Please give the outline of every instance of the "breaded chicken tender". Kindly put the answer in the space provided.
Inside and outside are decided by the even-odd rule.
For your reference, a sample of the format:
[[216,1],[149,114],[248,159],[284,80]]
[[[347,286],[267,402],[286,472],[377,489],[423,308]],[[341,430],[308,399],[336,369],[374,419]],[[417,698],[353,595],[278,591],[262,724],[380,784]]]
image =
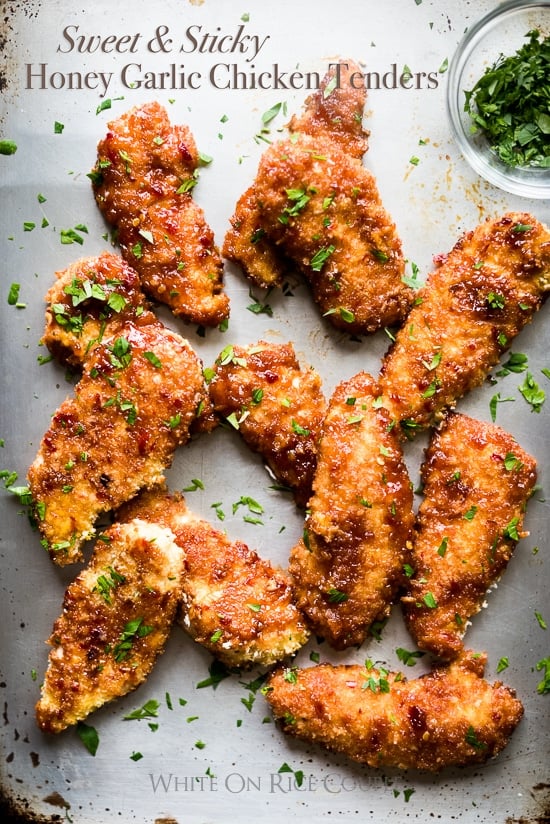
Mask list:
[[326,403],[321,388],[321,379],[313,368],[302,369],[297,359],[291,343],[277,344],[261,341],[257,344],[245,347],[227,346],[216,360],[213,378],[209,385],[209,392],[215,412],[234,426],[250,448],[261,455],[279,483],[292,489],[297,503],[305,507],[310,497],[322,424],[326,409]]
[[218,324],[229,315],[229,300],[223,289],[223,265],[212,230],[207,223],[202,208],[192,199],[192,191],[197,182],[197,170],[200,160],[193,136],[187,126],[171,126],[166,110],[158,103],[152,102],[134,108],[109,124],[109,130],[98,146],[98,158],[91,175],[96,202],[107,221],[115,228],[124,259],[139,272],[144,291],[154,299],[169,306],[174,314],[186,320],[210,326]]
[[403,577],[403,566],[408,557],[414,520],[412,508],[412,489],[398,438],[390,426],[387,411],[378,405],[379,389],[373,378],[364,372],[339,384],[332,396],[323,428],[316,473],[303,536],[291,553],[289,570],[295,581],[297,603],[307,616],[312,629],[337,649],[361,644],[366,638],[373,623],[386,618]]
[[181,586],[181,603],[178,620],[185,631],[197,642],[230,667],[269,666],[295,653],[307,642],[309,634],[302,617],[294,603],[291,582],[286,574],[239,541],[231,541],[229,537],[189,511],[182,496],[177,494],[170,495],[165,488],[159,487],[140,496],[121,510],[121,517],[141,518],[170,527],[185,556],[185,563]]
[[157,322],[139,328],[130,323],[120,328],[118,336],[99,345],[86,361],[82,377],[75,389],[74,396],[65,400],[53,416],[28,475],[37,523],[45,545],[56,563],[63,565],[82,559],[81,544],[94,535],[94,524],[99,515],[119,506],[142,490],[162,481],[164,471],[171,463],[175,449],[188,440],[190,428],[207,397],[201,363],[186,340]]
[[419,648],[428,651],[445,660],[453,659],[462,653],[464,636],[469,619],[480,610],[490,587],[496,583],[504,572],[519,539],[527,535],[522,530],[526,505],[536,482],[536,461],[521,448],[513,437],[495,425],[475,420],[463,414],[450,413],[438,431],[433,434],[422,468],[423,500],[419,508],[411,564],[415,572],[409,583],[408,593],[402,599],[406,623]]
[[440,259],[438,268],[430,275],[415,304],[383,362],[379,380],[386,406],[407,437],[435,423],[469,390],[481,384],[520,331],[529,322],[545,300],[550,289],[550,231],[528,213],[510,212],[497,219],[488,220],[461,238],[450,253]]
[[323,664],[305,669],[279,669],[270,676],[265,694],[276,718],[281,721],[284,732],[375,768],[415,769],[436,772],[446,767],[483,763],[498,754],[505,746],[523,714],[523,707],[513,691],[499,682],[491,684],[483,679],[485,656],[469,655],[447,667],[441,665],[426,675],[407,682],[403,675],[372,666]]
[[93,347],[116,334],[116,330],[129,321],[139,325],[155,322],[155,318],[142,291],[138,274],[117,255],[106,252],[96,257],[86,258],[77,261],[64,270],[56,272],[56,280],[46,294],[46,326],[42,341],[57,359],[72,366],[81,367]]
[[89,563],[68,588],[64,597],[62,614],[55,622],[49,642],[52,648],[36,711],[38,725],[44,732],[57,733],[85,718],[102,705],[133,690],[145,680],[164,647],[176,615],[183,564],[183,553],[175,543],[170,530],[142,521],[112,526],[97,543]]
[[323,314],[338,328],[350,333],[368,333],[403,320],[414,297],[413,291],[403,282],[404,260],[395,225],[382,204],[374,176],[362,165],[361,158],[367,147],[367,135],[361,124],[366,95],[364,85],[350,79],[357,76],[358,67],[350,61],[329,70],[318,90],[306,100],[304,114],[290,121],[291,136],[270,146],[261,159],[254,183],[240,198],[224,241],[223,252],[228,259],[238,264],[252,282],[263,287],[282,285],[286,271],[297,268],[309,283],[314,299]]

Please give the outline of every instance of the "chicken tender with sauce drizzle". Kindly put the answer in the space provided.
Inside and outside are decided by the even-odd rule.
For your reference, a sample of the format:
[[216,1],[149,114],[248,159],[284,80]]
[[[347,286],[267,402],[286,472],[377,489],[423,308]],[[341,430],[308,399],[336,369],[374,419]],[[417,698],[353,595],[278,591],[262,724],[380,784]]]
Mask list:
[[362,165],[361,158],[367,147],[367,134],[361,124],[366,95],[364,85],[350,80],[359,67],[352,62],[339,64],[339,72],[332,68],[323,80],[320,89],[306,100],[305,113],[290,120],[290,138],[272,144],[262,156],[254,183],[240,198],[224,241],[223,252],[228,259],[238,264],[252,282],[262,287],[282,285],[288,269],[297,268],[309,283],[315,301],[334,326],[352,334],[368,333],[403,320],[414,298],[414,292],[403,282],[404,260],[395,225],[382,204],[374,176]]
[[449,666],[439,666],[428,674],[409,681],[403,675],[372,666],[323,664],[305,669],[279,669],[270,676],[265,695],[285,733],[343,755],[374,768],[410,769],[437,772],[444,768],[482,763],[498,754],[507,744],[523,713],[523,707],[513,691],[499,682],[491,684],[483,679],[485,656],[469,654]]
[[178,620],[185,631],[197,642],[230,667],[247,667],[253,664],[267,666],[295,653],[307,642],[309,635],[303,618],[294,603],[291,582],[286,574],[239,541],[231,541],[229,537],[189,511],[182,496],[168,493],[163,487],[143,494],[121,510],[120,517],[143,518],[170,528],[185,556],[185,563],[181,586],[181,603]]
[[488,220],[461,238],[450,253],[443,257],[418,294],[418,299],[383,362],[379,380],[386,406],[407,437],[435,423],[467,392],[482,383],[518,334],[544,302],[550,289],[550,231],[530,214],[511,211],[498,219]]
[[146,679],[163,650],[175,618],[178,603],[184,556],[169,530],[143,521],[136,520],[129,523],[114,525],[96,545],[89,563],[69,586],[64,597],[62,614],[55,622],[49,641],[51,649],[40,698],[36,706],[37,724],[43,732],[57,733],[78,722],[106,703],[135,689]]
[[314,368],[302,369],[297,359],[291,343],[277,344],[262,342],[247,347],[227,346],[216,360],[213,378],[209,385],[209,392],[215,412],[232,423],[248,446],[254,451],[260,453],[278,481],[284,486],[292,489],[297,503],[305,508],[310,496],[322,423],[327,407],[321,388],[321,380]]
[[130,320],[137,325],[144,325],[156,320],[141,289],[138,274],[118,256],[110,253],[104,253],[96,257],[82,259],[72,264],[66,270],[56,272],[56,280],[46,294],[46,326],[42,341],[57,359],[72,366],[81,367],[93,348],[105,338],[112,337],[121,326]]
[[526,505],[536,482],[536,461],[518,445],[513,437],[495,425],[475,420],[465,415],[451,413],[432,438],[422,468],[423,500],[419,508],[411,564],[415,572],[409,583],[408,592],[402,599],[406,623],[419,648],[446,660],[452,659],[462,653],[464,636],[469,619],[480,610],[490,587],[497,582],[505,570],[518,540],[526,535],[522,530]]
[[373,378],[365,373],[360,373],[336,387],[324,423],[316,472],[303,537],[291,552],[289,570],[295,581],[297,603],[306,615],[314,632],[338,649],[361,644],[366,638],[373,623],[386,617],[399,587],[403,582],[403,566],[408,557],[414,520],[412,508],[412,489],[398,438],[391,427],[387,411],[379,406],[379,389]]
[[163,472],[171,463],[175,449],[186,442],[202,405],[208,402],[201,363],[186,340],[157,322],[140,328],[131,324],[121,327],[117,336],[97,347],[86,361],[81,379],[75,388],[74,396],[65,400],[53,416],[28,475],[36,520],[45,545],[56,563],[63,565],[82,559],[81,544],[94,535],[94,523],[99,515],[119,506],[139,492],[163,480]]
[[159,103],[153,102],[134,108],[109,124],[109,130],[98,146],[98,159],[91,174],[96,202],[107,221],[116,228],[118,240],[125,260],[139,272],[144,291],[154,299],[169,306],[175,315],[189,321],[211,326],[218,324],[229,315],[229,300],[223,289],[223,265],[212,231],[200,206],[193,200],[192,191],[197,182],[199,156],[193,136],[187,126],[171,126],[166,110]]

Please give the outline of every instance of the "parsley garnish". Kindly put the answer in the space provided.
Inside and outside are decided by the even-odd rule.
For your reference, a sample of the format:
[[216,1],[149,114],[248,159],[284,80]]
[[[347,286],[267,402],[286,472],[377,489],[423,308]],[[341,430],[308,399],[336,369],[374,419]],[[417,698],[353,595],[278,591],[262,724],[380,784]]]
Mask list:
[[336,247],[332,244],[318,250],[313,256],[310,261],[310,265],[312,270],[316,272],[320,272],[327,261],[334,252]]
[[96,729],[93,727],[88,725],[81,721],[77,723],[76,731],[78,736],[86,748],[92,756],[95,756],[99,745],[99,736]]
[[126,659],[132,648],[135,639],[144,637],[151,633],[154,628],[143,624],[143,618],[141,617],[127,622],[120,636],[120,639],[113,649],[113,654],[117,663],[119,663]]
[[542,39],[539,30],[533,29],[524,36],[529,40],[511,56],[501,55],[495,63],[487,68],[472,89],[465,92],[464,108],[472,120],[472,132],[481,131],[487,139],[492,149],[502,162],[510,166],[533,166],[550,168],[550,115],[548,111],[548,74],[550,67],[550,36]]
[[532,411],[539,413],[545,400],[545,393],[536,382],[532,374],[528,372],[523,383],[518,389],[528,404],[532,407]]

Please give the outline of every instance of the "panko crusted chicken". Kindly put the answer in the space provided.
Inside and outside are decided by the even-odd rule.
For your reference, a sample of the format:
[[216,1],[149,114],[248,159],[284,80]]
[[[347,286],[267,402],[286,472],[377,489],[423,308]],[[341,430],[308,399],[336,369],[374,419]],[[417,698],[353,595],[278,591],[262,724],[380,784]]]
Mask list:
[[361,158],[367,147],[367,134],[361,124],[366,95],[364,84],[357,81],[358,67],[351,61],[330,69],[317,91],[306,100],[305,112],[290,121],[290,138],[272,144],[262,156],[254,183],[239,199],[223,247],[224,256],[239,265],[250,280],[261,287],[281,286],[287,273],[296,267],[309,283],[315,300],[323,314],[338,328],[350,333],[370,333],[381,327],[401,323],[414,299],[414,292],[403,282],[404,260],[396,227],[382,204],[374,176],[362,165]]
[[129,321],[141,326],[156,320],[141,289],[138,274],[118,256],[110,253],[104,253],[96,257],[82,259],[72,264],[65,270],[56,272],[56,280],[46,294],[46,326],[42,342],[61,362],[81,367],[93,348],[105,338],[109,338],[116,334],[116,330]]
[[486,656],[469,654],[449,666],[439,666],[428,674],[409,681],[402,674],[371,666],[323,664],[304,669],[277,669],[268,680],[264,692],[276,718],[281,722],[284,732],[375,768],[411,769],[437,772],[444,768],[482,763],[498,754],[507,744],[523,713],[523,708],[513,691],[499,682],[491,684],[482,678]]
[[120,511],[121,517],[141,518],[170,527],[185,556],[184,571],[181,584],[181,602],[178,620],[185,631],[197,642],[230,667],[247,667],[253,664],[269,666],[295,653],[307,642],[309,635],[303,618],[294,603],[291,582],[286,574],[239,541],[231,541],[229,537],[189,511],[182,496],[177,494],[170,495],[163,487],[141,494]]
[[55,622],[49,642],[51,646],[47,669],[36,708],[38,726],[45,732],[57,733],[80,721],[104,704],[133,690],[145,680],[165,645],[176,615],[184,557],[169,529],[139,520],[112,526],[96,544],[89,563],[69,586],[64,597],[62,614]]
[[222,351],[215,364],[213,377],[209,385],[209,392],[215,412],[230,422],[250,448],[261,455],[279,483],[293,491],[296,502],[304,508],[310,498],[322,423],[327,407],[321,388],[321,379],[313,368],[302,369],[297,359],[291,343],[277,344],[261,341],[257,344],[245,347],[229,346]]
[[365,373],[360,373],[336,387],[324,422],[317,466],[303,536],[291,552],[289,570],[295,581],[296,602],[306,615],[312,629],[337,649],[362,644],[374,623],[387,617],[398,589],[403,582],[403,570],[411,544],[413,524],[412,489],[398,438],[391,427],[387,411],[379,406],[379,389],[372,377]]
[[544,302],[550,289],[550,231],[529,213],[510,212],[497,219],[490,219],[462,236],[450,253],[438,260],[438,266],[429,277],[408,317],[383,361],[379,379],[386,406],[406,437],[437,422],[466,392],[482,383],[518,334]]
[[525,508],[536,482],[536,462],[518,444],[513,437],[495,425],[475,420],[463,414],[450,413],[432,437],[421,471],[424,497],[419,509],[411,563],[414,573],[402,602],[407,626],[420,649],[429,651],[445,661],[462,654],[464,634],[471,617],[481,609],[488,591],[503,574],[519,539],[527,534],[522,531]]
[[152,102],[131,109],[117,120],[110,122],[106,136],[99,142],[97,162],[90,175],[97,204],[107,221],[116,228],[118,240],[125,260],[138,271],[144,291],[152,298],[169,306],[174,314],[188,321],[211,326],[218,324],[229,315],[229,299],[223,291],[223,264],[211,230],[200,206],[193,200],[192,191],[198,180],[197,171],[200,160],[193,136],[186,125],[172,126],[165,109],[158,103]]
[[208,404],[201,363],[186,340],[158,323],[138,327],[130,323],[120,328],[118,335],[96,347],[86,361],[81,379],[75,387],[74,396],[66,399],[54,414],[28,475],[37,523],[45,546],[56,563],[63,565],[82,559],[81,544],[94,535],[94,524],[99,515],[119,506],[139,492],[163,480],[163,472],[171,463],[175,449],[186,442],[203,404]]

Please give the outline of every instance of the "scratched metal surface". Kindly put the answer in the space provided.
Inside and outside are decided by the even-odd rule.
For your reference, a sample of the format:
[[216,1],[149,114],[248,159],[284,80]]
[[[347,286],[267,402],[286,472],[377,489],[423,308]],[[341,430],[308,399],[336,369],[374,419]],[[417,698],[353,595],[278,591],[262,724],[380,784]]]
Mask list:
[[[61,368],[39,364],[44,295],[56,269],[106,248],[105,231],[86,178],[108,119],[137,103],[155,98],[167,106],[173,122],[188,122],[202,151],[214,157],[195,190],[220,243],[237,197],[252,179],[265,143],[258,139],[262,113],[283,100],[292,114],[307,92],[274,87],[266,74],[265,89],[222,88],[234,75],[220,63],[234,66],[250,86],[252,72],[323,71],[332,59],[350,56],[391,77],[392,65],[432,74],[431,88],[371,91],[365,112],[372,136],[365,162],[376,174],[385,203],[397,222],[407,258],[426,276],[434,254],[448,251],[462,231],[509,208],[526,208],[548,222],[550,205],[511,197],[481,182],[466,166],[453,143],[444,111],[445,67],[466,27],[495,3],[347,0],[338,3],[279,0],[277,7],[255,0],[243,4],[174,0],[146,4],[98,0],[83,6],[59,0],[15,0],[3,3],[1,136],[15,140],[19,148],[12,157],[1,156],[0,271],[1,469],[17,472],[21,485],[52,412],[72,388]],[[150,679],[134,693],[89,717],[101,740],[93,758],[72,731],[48,739],[36,729],[33,712],[47,658],[46,640],[75,569],[54,569],[16,500],[0,486],[1,639],[0,688],[0,781],[4,799],[26,820],[198,822],[316,820],[487,822],[547,821],[550,813],[549,696],[538,696],[536,662],[549,654],[548,633],[537,623],[536,611],[550,622],[548,536],[549,399],[538,414],[532,412],[517,390],[523,376],[511,375],[472,393],[458,408],[489,421],[489,398],[500,392],[497,421],[539,459],[541,489],[528,506],[529,537],[522,541],[504,578],[469,632],[469,646],[489,653],[487,677],[494,681],[499,658],[508,655],[510,664],[503,677],[525,703],[525,717],[502,756],[482,768],[448,771],[436,777],[396,772],[378,773],[285,738],[271,722],[263,697],[244,686],[256,673],[228,678],[215,689],[196,687],[208,674],[210,657],[176,628]],[[272,490],[265,469],[230,433],[221,429],[180,451],[168,476],[171,487],[180,489],[199,477],[205,487],[187,495],[192,508],[283,566],[303,524],[289,499]],[[340,379],[365,368],[375,374],[389,342],[385,334],[352,341],[320,320],[303,285],[297,284],[290,295],[271,294],[272,316],[251,314],[249,288],[235,268],[226,266],[226,286],[233,304],[229,330],[201,335],[161,312],[164,321],[189,338],[207,366],[227,343],[293,340],[300,357],[321,371],[327,395]],[[312,649],[325,659],[363,662],[366,656],[397,668],[396,647],[412,648],[396,608],[380,640],[338,657],[312,642],[300,658],[307,664]],[[530,370],[544,388],[550,338],[547,306],[513,347],[528,354]],[[244,522],[242,506],[232,515],[232,505],[243,495],[253,496],[264,507],[263,526]],[[144,721],[123,721],[123,716],[151,699],[160,701],[156,731]],[[110,37],[103,52],[77,53],[77,35]],[[405,448],[414,484],[425,442],[421,439]],[[60,244],[60,230],[86,225],[83,246]],[[183,72],[188,89],[159,88],[161,72],[175,72],[178,87]],[[229,52],[199,51],[198,35],[218,34],[217,46]],[[20,282],[20,309],[6,303],[10,283]],[[299,787],[293,773],[278,772],[284,763],[305,776]],[[285,121],[281,114],[270,125],[272,140]],[[95,114],[103,98],[112,98],[112,110]],[[216,519],[214,502],[227,513],[223,524]],[[70,89],[78,75],[88,88]],[[55,134],[54,121],[65,124],[61,134]],[[421,673],[420,663],[407,676]]]

